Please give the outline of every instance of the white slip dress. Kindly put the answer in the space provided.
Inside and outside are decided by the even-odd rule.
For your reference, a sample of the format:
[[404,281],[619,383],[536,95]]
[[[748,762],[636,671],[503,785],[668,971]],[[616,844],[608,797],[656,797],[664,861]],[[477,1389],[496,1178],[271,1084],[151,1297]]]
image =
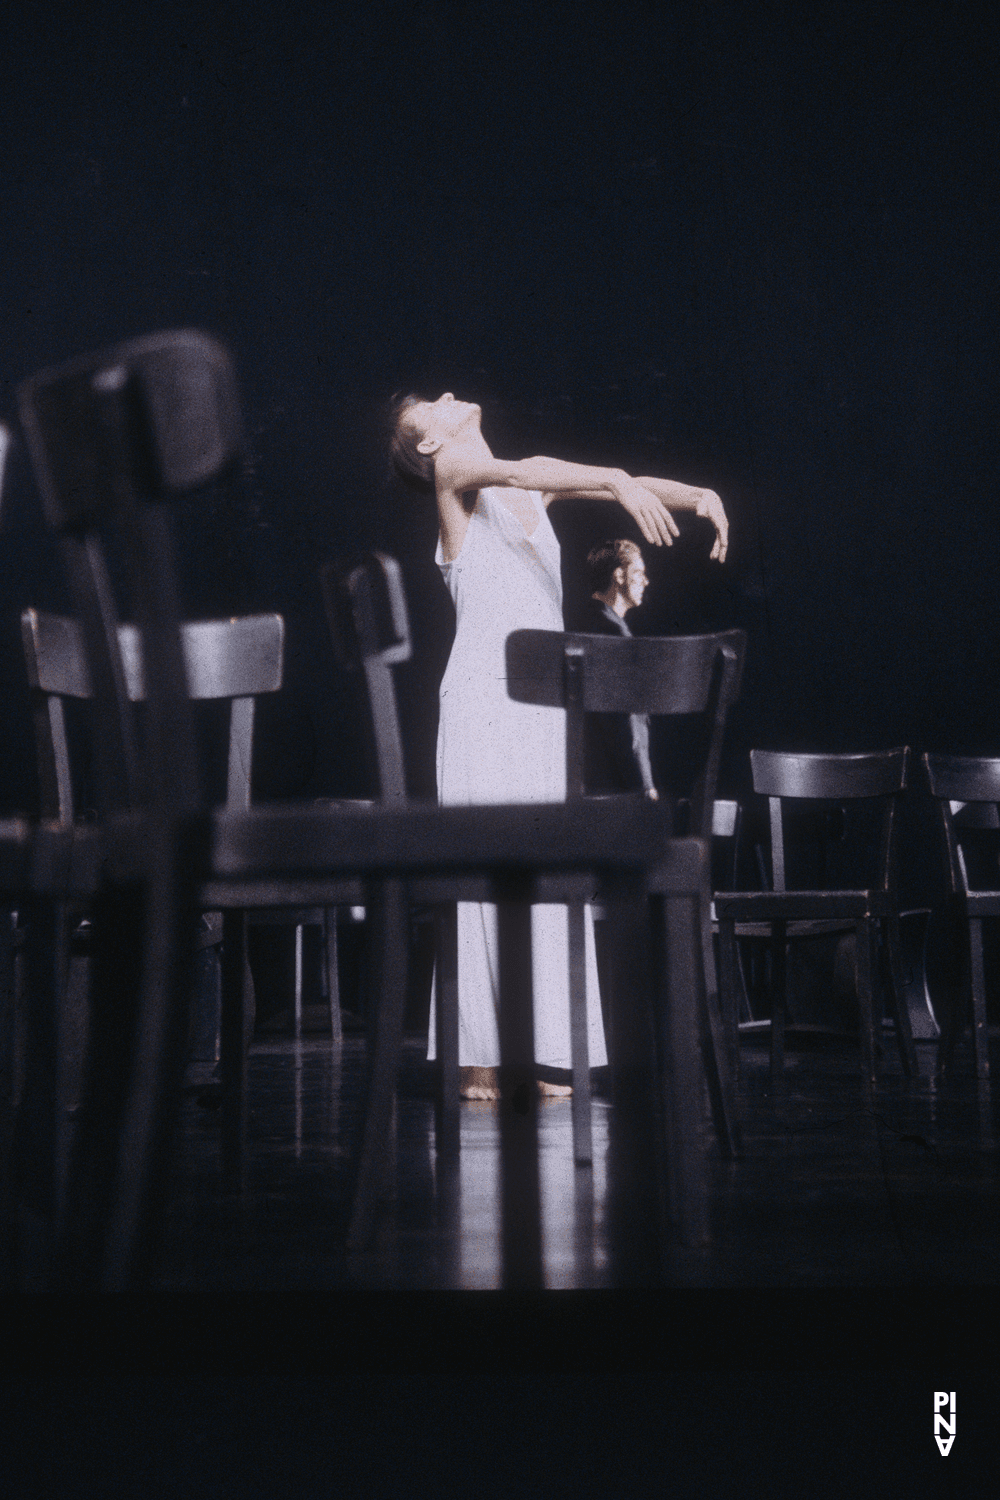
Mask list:
[[[566,800],[564,710],[518,703],[507,696],[505,644],[509,632],[529,628],[563,631],[560,549],[539,492],[529,492],[539,519],[530,537],[503,499],[504,489],[488,488],[479,491],[459,557],[446,563],[439,539],[436,558],[456,608],[456,636],[441,685],[436,782],[441,805],[554,802]],[[497,913],[494,904],[458,903],[459,1065],[488,1067],[499,1065]],[[568,915],[566,906],[537,905],[532,908],[535,1061],[565,1070],[571,1066],[568,969]],[[591,909],[585,908],[585,948],[589,1062],[592,1067],[607,1064]],[[428,1058],[435,1058],[435,999],[432,994]]]

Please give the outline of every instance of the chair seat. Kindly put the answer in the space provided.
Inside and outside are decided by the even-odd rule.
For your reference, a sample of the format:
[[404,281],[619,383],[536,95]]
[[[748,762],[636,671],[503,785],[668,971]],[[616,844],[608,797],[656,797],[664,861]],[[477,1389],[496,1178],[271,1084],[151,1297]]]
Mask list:
[[[251,925],[266,925],[273,921],[279,925],[318,925],[321,919],[315,913],[325,908],[347,909],[363,907],[366,899],[365,883],[358,879],[331,876],[295,877],[284,875],[280,881],[265,882],[256,877],[211,879],[199,886],[199,901],[205,909],[245,910]],[[307,913],[304,919],[297,914],[301,911]],[[274,908],[275,916],[270,915],[269,908]]]
[[223,887],[228,880],[266,883],[274,876],[270,904],[306,905],[282,883],[287,877],[300,889],[308,882],[335,884],[341,876],[350,880],[428,876],[444,867],[457,873],[482,875],[493,885],[530,870],[598,870],[606,868],[649,868],[670,836],[670,813],[656,804],[637,800],[633,806],[530,804],[519,806],[440,807],[435,805],[321,808],[273,804],[237,814],[220,810],[212,816],[211,881]]
[[1000,891],[972,891],[964,894],[963,898],[967,914],[974,917],[1000,916]]
[[[849,919],[831,919],[829,920],[804,920],[788,921],[786,925],[786,936],[791,939],[855,932],[856,922]],[[735,933],[736,937],[759,938],[770,938],[773,934],[773,922],[736,922]]]
[[[672,841],[669,809],[637,798],[634,805],[533,804],[518,806],[401,805],[320,807],[270,804],[238,815],[221,810],[213,814],[210,843],[211,884],[223,891],[230,882],[245,893],[257,884],[269,904],[293,901],[307,886],[321,905],[353,879],[373,898],[384,985],[378,1025],[369,1054],[369,1091],[353,1193],[347,1245],[354,1249],[369,1242],[383,1176],[405,996],[405,949],[409,927],[409,901],[501,900],[500,969],[501,1063],[531,1055],[530,1014],[526,1041],[519,960],[508,961],[524,929],[515,901],[585,901],[600,883],[641,901],[647,888],[646,871],[656,866],[656,890],[669,898],[663,920],[673,967],[663,980],[671,1002],[654,1006],[664,1033],[650,1055],[663,1056],[678,1099],[688,1103],[670,1130],[673,1207],[683,1243],[700,1243],[704,1235],[700,1105],[703,1074],[697,1043],[697,988],[682,977],[696,974],[701,950],[696,915],[708,876],[708,846],[696,839]],[[537,1169],[537,1121],[531,1111],[525,1120],[500,1117],[508,1137],[502,1155],[503,1201],[519,1205],[504,1226],[505,1256],[528,1258],[531,1285],[538,1280],[533,1238],[525,1239],[525,1205],[534,1201]],[[644,1151],[654,1160],[657,1113],[648,1114],[636,1103],[637,1114],[622,1111],[615,1150],[628,1162]],[[443,1112],[457,1104],[457,1010],[453,1016],[454,1089],[442,1078]],[[450,985],[441,985],[440,1022]],[[438,1047],[444,1073],[446,1054],[441,1031]],[[692,1045],[682,1046],[674,1032],[681,1030]],[[513,1280],[523,1275],[514,1258]]]
[[886,900],[884,893],[876,890],[851,891],[751,892],[718,892],[715,896],[717,919],[750,923],[780,921],[804,921],[808,922],[853,919],[880,915],[885,910]]
[[277,907],[252,910],[248,911],[248,921],[255,926],[275,925],[280,926],[324,926],[326,918],[326,908],[322,906],[297,906]]

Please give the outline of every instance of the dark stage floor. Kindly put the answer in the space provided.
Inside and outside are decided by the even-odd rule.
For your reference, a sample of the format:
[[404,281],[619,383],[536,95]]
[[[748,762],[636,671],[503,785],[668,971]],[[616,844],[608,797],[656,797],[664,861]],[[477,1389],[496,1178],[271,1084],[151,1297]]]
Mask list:
[[[712,1244],[708,1249],[675,1254],[674,1283],[688,1288],[916,1288],[994,1286],[1000,1279],[1000,1218],[997,1214],[997,1106],[971,1075],[971,1057],[959,1051],[955,1078],[944,1085],[932,1078],[932,1048],[918,1043],[922,1076],[906,1081],[890,1046],[882,1079],[871,1096],[862,1087],[857,1047],[845,1039],[807,1037],[788,1055],[783,1088],[771,1089],[765,1048],[745,1046],[740,1086],[743,1156],[724,1163],[710,1138]],[[250,1150],[243,1192],[224,1187],[220,1171],[218,1114],[184,1097],[168,1227],[155,1283],[157,1290],[491,1289],[500,1286],[497,1107],[463,1103],[458,1211],[448,1224],[436,1175],[433,1098],[422,1038],[408,1037],[397,1114],[397,1193],[370,1252],[348,1256],[341,1245],[349,1141],[357,1125],[364,1044],[349,1034],[338,1056],[323,1036],[307,1034],[300,1044],[280,1035],[258,1037],[249,1056]],[[568,1100],[547,1100],[539,1113],[546,1283],[551,1288],[612,1286],[604,1231],[605,1161],[610,1103],[596,1098],[592,1257],[581,1255]]]

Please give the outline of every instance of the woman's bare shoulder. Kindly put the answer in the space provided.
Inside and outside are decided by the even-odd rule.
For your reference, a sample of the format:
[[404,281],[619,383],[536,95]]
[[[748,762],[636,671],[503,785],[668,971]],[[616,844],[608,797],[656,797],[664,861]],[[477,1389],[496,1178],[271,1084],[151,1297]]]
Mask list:
[[439,538],[442,560],[447,563],[456,561],[463,548],[476,498],[475,492],[455,493],[438,491]]

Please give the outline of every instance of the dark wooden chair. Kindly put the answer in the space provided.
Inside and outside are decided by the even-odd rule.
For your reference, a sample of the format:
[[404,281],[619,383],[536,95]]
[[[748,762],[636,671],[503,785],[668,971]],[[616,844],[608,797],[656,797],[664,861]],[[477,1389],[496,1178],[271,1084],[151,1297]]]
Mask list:
[[[901,969],[894,843],[895,809],[906,782],[907,748],[850,755],[828,755],[751,751],[754,791],[769,798],[773,890],[714,893],[719,926],[721,985],[732,1054],[737,1052],[738,961],[737,935],[768,937],[773,957],[771,1040],[771,1070],[775,1080],[783,1074],[786,1018],[786,954],[789,941],[853,930],[856,947],[857,990],[861,1014],[861,1053],[865,1078],[874,1081],[876,1068],[875,995],[880,975],[895,1025],[902,1065],[908,1077],[917,1071]],[[811,826],[789,838],[788,821],[802,822],[802,813]],[[800,875],[807,866],[807,881],[789,888],[789,876]],[[816,840],[806,843],[807,830]]]
[[[351,882],[363,882],[379,982],[373,992],[378,1011],[364,1143],[358,1156],[347,1245],[362,1250],[370,1241],[390,1166],[388,1124],[399,1057],[409,944],[410,901],[490,900],[499,906],[500,924],[501,1066],[509,1069],[530,1065],[533,1039],[527,906],[533,901],[567,900],[597,881],[628,910],[641,903],[641,932],[645,935],[646,869],[667,861],[673,889],[694,907],[707,872],[707,854],[700,840],[669,840],[666,811],[636,798],[626,809],[597,802],[580,810],[567,804],[484,807],[437,807],[433,805],[300,807],[262,806],[242,815],[213,814],[212,885],[252,893],[271,904],[304,899],[340,902]],[[536,1115],[530,1093],[523,1116],[512,1108],[501,1111],[505,1285],[542,1285]],[[659,1174],[653,1169],[638,1176],[616,1220],[626,1241],[640,1227],[652,1240],[638,1278],[663,1276],[664,1231],[657,1222]],[[620,1159],[635,1164],[657,1156],[655,1106],[644,1104],[625,1124]],[[689,924],[670,947],[675,967],[700,963],[700,932]],[[625,1007],[655,1041],[640,975]],[[700,1227],[675,1197],[681,1232],[696,1242]],[[680,1053],[677,1064],[689,1089],[699,1090],[701,1076]],[[701,1155],[699,1142],[691,1144],[692,1173],[697,1173]],[[636,937],[632,953],[640,969],[643,938]],[[457,1045],[457,1013],[441,1022],[453,1030]]]
[[[686,831],[708,843],[712,837],[715,791],[727,714],[738,693],[746,645],[745,632],[731,631],[713,635],[637,638],[537,631],[513,632],[507,643],[508,691],[516,700],[566,708],[566,740],[567,796],[570,803],[595,800],[584,795],[584,737],[586,713],[644,713],[650,715],[697,716],[703,721],[702,752],[686,801]],[[706,885],[701,916],[702,960],[698,977],[698,1027],[715,1124],[723,1154],[732,1157],[738,1148],[735,1111],[718,1000],[710,914],[710,891]],[[583,905],[570,905],[571,1025],[575,1157],[582,1162],[590,1160],[590,1090],[583,981]],[[669,892],[658,892],[655,872],[651,873],[650,894],[654,899]],[[680,1102],[671,1098],[669,1108],[678,1109]],[[611,795],[610,803],[620,803],[623,798]]]
[[[183,622],[181,630],[191,701],[225,700],[230,703],[225,806],[235,812],[251,807],[255,710],[257,697],[281,690],[284,660],[284,620],[279,614],[263,614],[211,621]],[[293,993],[293,1035],[301,1037],[303,1004],[302,946],[304,928],[318,927],[322,942],[321,983],[328,1007],[332,1043],[337,1044],[342,1037],[335,928],[329,926],[326,908],[258,909],[245,912],[208,913],[209,935],[224,947],[224,929],[229,929],[231,943],[241,950],[244,941],[240,928],[246,925],[281,925],[295,928],[295,962]],[[139,636],[134,627],[122,626],[120,635],[130,697],[137,702],[146,698]],[[244,1013],[244,1033],[252,1032],[252,1011],[247,1002],[249,978],[244,964],[241,1007]],[[236,965],[227,971],[238,982],[241,969]]]
[[[235,463],[242,446],[235,385],[227,353],[207,335],[182,331],[133,340],[36,375],[17,388],[19,412],[48,524],[56,534],[83,635],[93,701],[96,828],[40,824],[33,837],[69,851],[96,850],[97,877],[60,882],[93,898],[91,1011],[79,1126],[55,1214],[49,1284],[61,1290],[122,1290],[142,1284],[155,1251],[155,1221],[162,1199],[174,1110],[182,1081],[206,839],[167,512],[168,500],[218,477]],[[51,1007],[32,1004],[34,1099],[42,1113],[51,1113],[56,1044]],[[145,723],[141,741],[129,697],[118,627],[125,610],[137,621],[147,679]],[[112,582],[109,545],[120,562],[124,611]]]
[[[655,858],[673,897],[667,921],[677,929],[659,982],[692,997],[702,935],[683,903],[697,913],[705,883],[704,846],[697,840],[669,841],[669,813],[631,798],[628,806],[567,807],[439,808],[407,802],[391,666],[406,646],[405,604],[392,560],[375,556],[352,568],[327,572],[327,601],[341,653],[365,667],[380,787],[395,794],[382,802],[333,804],[306,812],[260,809],[251,819],[245,848],[240,825],[218,829],[216,877],[256,886],[267,900],[288,883],[301,894],[322,890],[327,899],[364,901],[370,914],[373,1014],[369,1033],[366,1100],[348,1224],[347,1247],[360,1250],[369,1244],[391,1167],[393,1102],[400,1050],[412,907],[451,904],[458,900],[495,900],[500,914],[502,1067],[530,1067],[532,1052],[530,953],[526,922],[531,901],[581,900],[601,879],[626,916],[647,901],[644,872]],[[699,1094],[698,1062],[685,1048],[686,1024],[660,1038],[642,1003],[644,942],[631,925],[634,985],[620,1025],[618,1054],[631,1079],[613,1129],[617,1170],[619,1243],[627,1264],[644,1263],[642,1275],[662,1276],[663,1231],[657,1224],[656,1194],[666,1171],[655,1122],[658,1108],[641,1076],[657,1046],[671,1061],[681,1095]],[[523,1114],[504,1103],[501,1109],[505,1285],[541,1285],[537,1145],[533,1094]],[[439,977],[438,1040],[441,1080],[438,1117],[438,1180],[447,1177],[458,1149],[457,991],[453,974]],[[677,1140],[671,1150],[671,1207],[678,1232],[687,1243],[700,1243],[705,1231],[700,1142]],[[638,1253],[631,1241],[640,1220],[655,1242]],[[682,1004],[665,1009],[697,1026]]]
[[982,1081],[990,1078],[989,1045],[983,939],[983,921],[1000,916],[1000,882],[998,875],[1000,836],[1000,758],[975,758],[926,753],[923,760],[929,787],[939,806],[951,917],[961,927],[962,969],[960,988],[951,1005],[941,1033],[938,1052],[939,1068],[946,1073],[951,1068],[957,1039],[966,1023],[971,1025],[976,1077]]
[[[258,695],[278,691],[282,683],[284,624],[280,615],[270,614],[215,621],[186,622],[181,630],[190,697],[194,701],[222,700],[229,702],[225,804],[235,810],[250,806],[255,704]],[[91,698],[92,693],[80,627],[77,621],[28,609],[22,615],[22,638],[34,719],[42,817],[72,823],[76,814],[63,700]],[[146,699],[139,633],[134,626],[122,624],[118,630],[128,696],[133,703]],[[298,947],[304,925],[315,924],[326,930],[325,911],[253,913],[251,921],[275,920],[295,926]],[[227,924],[222,912],[204,912],[198,946],[219,951]],[[326,983],[334,1039],[339,1038],[339,998],[335,979]],[[298,965],[294,998],[296,1034],[301,1030],[301,970]],[[230,940],[239,944],[242,938],[234,917],[229,916]],[[85,936],[88,927],[79,926],[75,933]]]

